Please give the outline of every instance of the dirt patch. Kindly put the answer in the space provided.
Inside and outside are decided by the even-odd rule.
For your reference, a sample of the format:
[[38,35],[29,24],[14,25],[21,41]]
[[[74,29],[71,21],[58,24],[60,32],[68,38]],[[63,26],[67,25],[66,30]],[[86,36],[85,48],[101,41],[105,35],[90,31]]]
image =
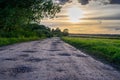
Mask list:
[[50,60],[51,59],[41,58],[28,58],[30,59],[26,59],[25,61],[30,62],[38,62]]
[[61,53],[57,55],[64,56],[72,56],[70,54],[66,53]]

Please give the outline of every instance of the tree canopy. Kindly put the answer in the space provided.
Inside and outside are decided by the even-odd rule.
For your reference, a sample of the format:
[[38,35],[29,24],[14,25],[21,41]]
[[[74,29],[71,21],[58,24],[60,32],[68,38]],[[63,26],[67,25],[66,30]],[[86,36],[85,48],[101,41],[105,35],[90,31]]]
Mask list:
[[33,21],[36,22],[40,22],[41,19],[45,17],[50,17],[50,18],[55,16],[56,13],[60,12],[60,7],[59,5],[52,2],[52,0],[0,0],[0,29],[3,29],[7,31],[13,30],[16,29],[14,30],[18,29],[19,26],[25,24],[27,24]]

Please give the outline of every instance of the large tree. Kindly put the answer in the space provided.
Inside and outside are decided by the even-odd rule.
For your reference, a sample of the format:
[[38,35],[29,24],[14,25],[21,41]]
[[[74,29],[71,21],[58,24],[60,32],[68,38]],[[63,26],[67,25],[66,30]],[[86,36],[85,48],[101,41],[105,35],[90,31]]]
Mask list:
[[40,22],[41,19],[45,17],[54,17],[56,13],[58,13],[60,11],[60,7],[59,5],[52,2],[52,0],[0,0],[0,29],[3,29],[9,31],[14,29],[16,30],[20,25],[29,23],[33,21],[36,22]]

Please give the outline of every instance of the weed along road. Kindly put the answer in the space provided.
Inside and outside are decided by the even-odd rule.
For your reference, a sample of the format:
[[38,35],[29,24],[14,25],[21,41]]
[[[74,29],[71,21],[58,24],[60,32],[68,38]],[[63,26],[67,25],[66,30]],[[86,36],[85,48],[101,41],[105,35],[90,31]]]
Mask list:
[[88,55],[85,54],[75,48],[64,42],[58,38],[53,38],[49,39],[46,39],[41,41],[37,41],[27,42],[11,45],[2,47],[0,47],[0,80],[120,80],[120,72],[119,72],[110,66],[103,63],[94,59]]

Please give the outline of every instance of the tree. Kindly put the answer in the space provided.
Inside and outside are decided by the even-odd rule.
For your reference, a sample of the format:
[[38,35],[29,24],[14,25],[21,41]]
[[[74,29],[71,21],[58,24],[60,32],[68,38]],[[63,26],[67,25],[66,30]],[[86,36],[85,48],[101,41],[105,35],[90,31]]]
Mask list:
[[58,28],[54,29],[51,30],[53,31],[51,31],[53,35],[53,36],[57,36],[58,37],[62,36],[62,33],[60,29]]
[[63,36],[68,36],[69,34],[69,30],[68,29],[64,29],[63,32]]
[[41,22],[39,21],[45,17],[49,17],[50,18],[54,17],[56,13],[60,12],[60,7],[59,5],[52,2],[52,0],[0,0],[0,29],[5,29],[3,30],[9,31],[19,29],[21,25],[26,24],[28,24],[33,21],[36,22]]

